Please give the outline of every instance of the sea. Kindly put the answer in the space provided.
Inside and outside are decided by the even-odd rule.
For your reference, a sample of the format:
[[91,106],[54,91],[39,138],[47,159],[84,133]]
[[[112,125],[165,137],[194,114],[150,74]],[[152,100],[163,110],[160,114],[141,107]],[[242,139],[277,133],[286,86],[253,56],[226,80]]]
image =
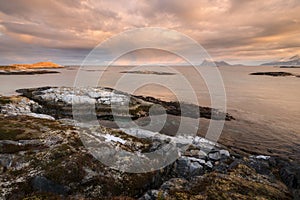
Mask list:
[[[133,67],[129,66],[87,66],[83,67],[75,66],[68,66],[60,69],[50,69],[61,73],[53,74],[25,75],[0,75],[0,94],[6,96],[17,95],[16,90],[22,88],[29,88],[47,86],[65,86],[69,87],[78,86],[97,86],[113,88],[136,95],[151,96],[167,101],[181,100],[190,103],[196,103],[201,106],[215,107],[228,112],[236,120],[226,121],[217,142],[235,150],[251,154],[276,156],[300,163],[300,78],[295,76],[276,77],[261,75],[249,75],[254,72],[278,72],[282,71],[300,75],[300,68],[283,68],[271,66],[233,66],[215,67],[213,71],[211,67],[175,66],[168,67],[162,66]],[[210,120],[201,118],[198,129],[198,134],[205,137]],[[172,72],[172,74],[158,74],[160,72]],[[136,71],[136,73],[126,73],[129,71]],[[215,105],[214,101],[223,103]]]

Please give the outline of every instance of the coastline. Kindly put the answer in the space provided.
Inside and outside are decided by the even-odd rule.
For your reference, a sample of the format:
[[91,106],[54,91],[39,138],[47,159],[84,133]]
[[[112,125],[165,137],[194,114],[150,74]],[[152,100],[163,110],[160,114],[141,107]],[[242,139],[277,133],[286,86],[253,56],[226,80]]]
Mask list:
[[[157,198],[161,195],[174,198],[178,195],[183,195],[190,198],[200,192],[198,187],[195,193],[188,191],[197,184],[206,185],[203,191],[205,195],[211,195],[209,188],[217,195],[221,195],[216,187],[206,182],[224,182],[219,187],[227,187],[237,181],[241,187],[235,185],[234,195],[243,195],[242,187],[246,187],[251,192],[257,191],[266,197],[279,196],[286,200],[291,198],[287,188],[283,189],[282,181],[286,181],[287,185],[290,189],[300,187],[292,184],[297,180],[297,175],[290,171],[293,167],[286,161],[276,158],[259,155],[243,155],[218,144],[213,145],[210,151],[205,154],[203,147],[211,144],[197,136],[192,139],[192,148],[189,149],[171,165],[164,168],[158,172],[145,173],[139,176],[131,174],[122,175],[119,181],[113,178],[118,172],[107,169],[87,153],[81,142],[75,127],[66,120],[66,115],[54,113],[51,109],[41,107],[54,107],[60,100],[53,104],[46,104],[52,101],[49,94],[59,92],[53,87],[22,90],[24,96],[10,97],[1,97],[1,124],[6,124],[2,129],[15,134],[9,138],[1,138],[2,150],[1,155],[7,158],[9,163],[15,163],[11,166],[7,165],[1,169],[4,173],[2,177],[10,180],[10,185],[5,188],[15,188],[11,191],[7,190],[7,195],[13,195],[13,191],[20,191],[25,185],[32,184],[32,188],[26,192],[40,196],[42,192],[52,192],[56,195],[82,194],[81,189],[92,187],[92,191],[86,193],[83,195],[92,195],[96,190],[95,180],[104,179],[103,175],[95,173],[85,187],[78,190],[71,185],[79,181],[83,181],[86,173],[85,165],[79,167],[79,160],[84,158],[89,165],[96,162],[99,170],[104,170],[107,176],[118,185],[122,185],[124,181],[130,179],[129,185],[124,184],[128,192],[118,193],[112,192],[117,188],[106,188],[115,195],[129,196],[133,198],[138,197],[142,199]],[[39,155],[58,153],[59,157],[55,156],[47,161],[53,164],[62,159],[68,160],[66,156],[72,155],[70,162],[78,166],[78,173],[84,175],[74,179],[73,174],[64,174],[66,180],[60,179],[55,171],[43,167],[43,159],[39,165],[33,165],[31,151],[35,151]],[[144,151],[149,150],[149,144],[154,149],[153,144],[142,140],[121,130],[115,133],[115,129],[104,128],[104,133],[114,135],[103,143],[127,150],[135,150],[140,149]],[[40,136],[28,136],[26,132],[28,123],[33,124],[38,123],[40,128],[31,127],[30,130],[38,133],[46,127],[50,130]],[[103,91],[92,90],[91,96],[103,97]],[[142,112],[133,112],[138,118],[147,116],[147,109]],[[25,154],[30,162],[19,161],[19,153]],[[26,178],[18,183],[14,180],[19,176],[14,173],[19,173]],[[269,191],[268,194],[257,189],[261,187],[261,180],[264,184],[264,190]],[[18,133],[20,125],[24,128],[25,132]],[[158,139],[158,143],[164,143],[165,137]],[[49,187],[41,187],[38,183],[44,184],[48,183]],[[149,99],[153,102],[161,102],[153,97]],[[189,179],[188,190],[183,187]],[[7,124],[20,124],[8,128]],[[67,169],[57,166],[64,173]],[[108,187],[107,183],[102,182],[102,187]],[[145,101],[147,97],[135,97]],[[40,98],[45,90],[46,97]],[[239,176],[245,176],[245,178],[235,179]],[[103,114],[103,110],[99,110],[99,115]],[[294,176],[293,180],[286,178]],[[141,181],[139,185],[134,182]],[[124,144],[119,142],[125,140]],[[181,142],[182,138],[176,141]],[[127,93],[118,93],[122,95]],[[7,156],[14,155],[14,157]]]

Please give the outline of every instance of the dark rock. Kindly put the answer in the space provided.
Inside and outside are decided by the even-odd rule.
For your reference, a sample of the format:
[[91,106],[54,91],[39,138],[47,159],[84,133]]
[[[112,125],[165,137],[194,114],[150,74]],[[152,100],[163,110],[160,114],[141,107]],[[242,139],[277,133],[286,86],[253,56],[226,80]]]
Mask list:
[[150,190],[146,192],[143,196],[138,199],[140,200],[157,200],[158,198],[158,194],[159,196],[158,190]]
[[[220,120],[224,119],[229,121],[235,119],[230,114],[226,113],[224,113],[218,110],[213,108],[197,106],[197,105],[180,102],[168,102],[157,99],[152,97],[136,96],[135,97],[143,100],[149,102],[159,105],[163,106],[168,114],[179,116],[182,116],[194,118],[200,118],[198,117],[219,120]],[[200,112],[195,112],[198,111]]]
[[290,187],[294,189],[300,189],[300,166],[285,166],[287,167],[283,167],[280,171],[280,174],[284,183]]
[[62,195],[67,195],[69,191],[69,188],[65,186],[58,184],[54,183],[53,181],[49,180],[46,178],[42,176],[35,176],[32,181],[32,185],[33,189],[38,191],[40,192],[44,192],[57,194]]
[[249,162],[247,163],[248,165],[249,166],[256,170],[257,173],[265,175],[273,176],[272,172],[272,168],[271,168],[269,163],[269,159],[260,159],[256,157],[255,159],[255,157],[251,157]]
[[[238,165],[227,174],[214,172],[205,174],[202,176],[195,176],[188,181],[182,178],[171,179],[162,185],[156,192],[157,195],[155,199],[254,199],[258,198],[265,199],[292,199],[286,186],[279,183],[273,183],[269,181],[262,176],[255,174],[255,170],[244,165]],[[147,193],[140,199],[146,199],[145,196],[149,194]]]
[[213,151],[208,154],[208,157],[213,160],[216,161],[223,159],[225,159],[229,157],[230,157],[230,153],[226,150],[222,150],[218,151]]
[[44,74],[50,74],[61,73],[57,71],[43,70],[33,70],[31,71],[0,71],[0,75],[29,75]]
[[216,171],[217,172],[226,174],[229,167],[228,165],[222,162],[219,163],[214,165],[216,166],[213,167],[213,171]]
[[175,162],[174,167],[173,173],[178,177],[182,177],[189,178],[195,176],[200,175],[204,173],[204,169],[203,165],[207,164],[205,160],[197,159],[190,157],[183,157],[185,156],[181,157]]
[[162,184],[160,188],[163,190],[167,191],[174,190],[180,190],[184,189],[184,185],[188,184],[188,181],[186,179],[178,178],[174,178],[170,179]]
[[280,68],[300,68],[300,66],[280,66]]
[[245,164],[244,160],[242,159],[236,159],[231,163],[230,164],[228,167],[229,170],[231,170],[235,168],[239,165],[241,164]]
[[253,72],[255,73],[250,73],[250,75],[260,75],[275,76],[295,76],[294,74],[287,72]]

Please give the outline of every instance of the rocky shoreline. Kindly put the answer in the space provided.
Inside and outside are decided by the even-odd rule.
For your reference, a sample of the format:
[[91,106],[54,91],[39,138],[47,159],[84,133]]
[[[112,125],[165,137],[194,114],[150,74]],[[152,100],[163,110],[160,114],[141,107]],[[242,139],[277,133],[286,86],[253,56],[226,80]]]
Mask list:
[[[85,108],[84,104],[88,104],[90,103],[95,104],[96,113],[98,118],[112,118],[112,114],[111,105],[116,105],[120,108],[118,111],[120,117],[129,117],[135,119],[149,115],[149,110],[154,104],[162,106],[166,111],[167,114],[179,116],[185,116],[193,118],[197,118],[201,117],[211,119],[209,118],[217,119],[234,120],[234,117],[227,113],[212,108],[199,106],[186,103],[172,102],[168,102],[153,98],[154,97],[147,97],[131,95],[126,93],[108,88],[79,88],[75,90],[69,87],[63,87],[59,88],[51,87],[44,87],[40,88],[22,89],[16,90],[24,96],[40,104],[42,107],[35,111],[44,114],[48,114],[53,116],[56,118],[72,118],[72,101],[76,101],[74,103],[82,104],[83,111]],[[129,105],[129,113],[123,112],[122,107],[128,105]],[[152,113],[161,114],[160,110],[154,111]],[[199,111],[200,115],[195,111]],[[185,111],[181,113],[181,110]]]
[[9,70],[11,71],[2,70],[1,72],[0,70],[0,75],[29,75],[46,74],[52,74],[61,73],[57,71],[43,70]]
[[[125,93],[107,88],[88,88],[77,90],[62,88],[45,87],[19,90],[23,96],[7,97],[0,97],[0,186],[1,190],[0,199],[65,199],[139,199],[143,200],[160,199],[252,199],[256,198],[267,199],[290,199],[299,197],[299,168],[278,158],[260,155],[245,156],[237,153],[219,144],[211,142],[199,136],[190,137],[174,136],[168,136],[156,133],[154,137],[139,137],[143,135],[151,136],[152,132],[143,130],[115,129],[104,127],[100,127],[97,137],[90,133],[93,129],[85,129],[86,140],[82,142],[82,130],[72,123],[69,104],[74,102],[74,94],[77,103],[88,102],[92,101],[96,106],[97,118],[110,120],[111,111],[107,108],[113,103],[121,105],[125,102],[129,103],[130,112],[128,117],[135,119],[148,115],[150,105],[158,104],[166,109],[169,115],[183,115],[194,118],[200,116],[193,116],[192,112],[180,113],[177,102],[165,102],[151,97],[131,96]],[[175,141],[176,145],[186,145],[187,140],[189,145],[173,163],[155,171],[144,173],[126,173],[109,168],[93,157],[83,143],[92,142],[99,138],[106,145],[114,149],[120,149],[131,152],[147,152],[158,151],[171,141]],[[217,116],[225,116],[227,120],[235,120],[231,115],[209,108],[197,107],[202,117],[211,118],[211,112],[215,112]],[[184,104],[189,109],[195,109],[196,105]]]

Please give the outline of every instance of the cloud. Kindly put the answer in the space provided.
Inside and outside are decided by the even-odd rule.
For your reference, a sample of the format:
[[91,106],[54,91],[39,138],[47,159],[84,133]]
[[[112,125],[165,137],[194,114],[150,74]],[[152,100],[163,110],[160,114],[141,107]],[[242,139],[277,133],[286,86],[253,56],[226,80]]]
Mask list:
[[[300,0],[272,0],[268,1],[252,0],[188,0],[184,1],[178,0],[169,1],[165,0],[135,0],[131,1],[85,0],[81,1],[73,0],[60,1],[56,0],[47,1],[33,0],[16,0],[9,3],[5,0],[0,0],[0,58],[2,63],[26,62],[33,57],[45,57],[65,63],[70,62],[74,63],[78,62],[96,45],[114,35],[133,28],[146,27],[160,27],[172,29],[183,33],[199,42],[216,59],[221,59],[237,61],[272,60],[276,57],[282,57],[300,53],[300,14]],[[177,44],[167,44],[177,49]]]

